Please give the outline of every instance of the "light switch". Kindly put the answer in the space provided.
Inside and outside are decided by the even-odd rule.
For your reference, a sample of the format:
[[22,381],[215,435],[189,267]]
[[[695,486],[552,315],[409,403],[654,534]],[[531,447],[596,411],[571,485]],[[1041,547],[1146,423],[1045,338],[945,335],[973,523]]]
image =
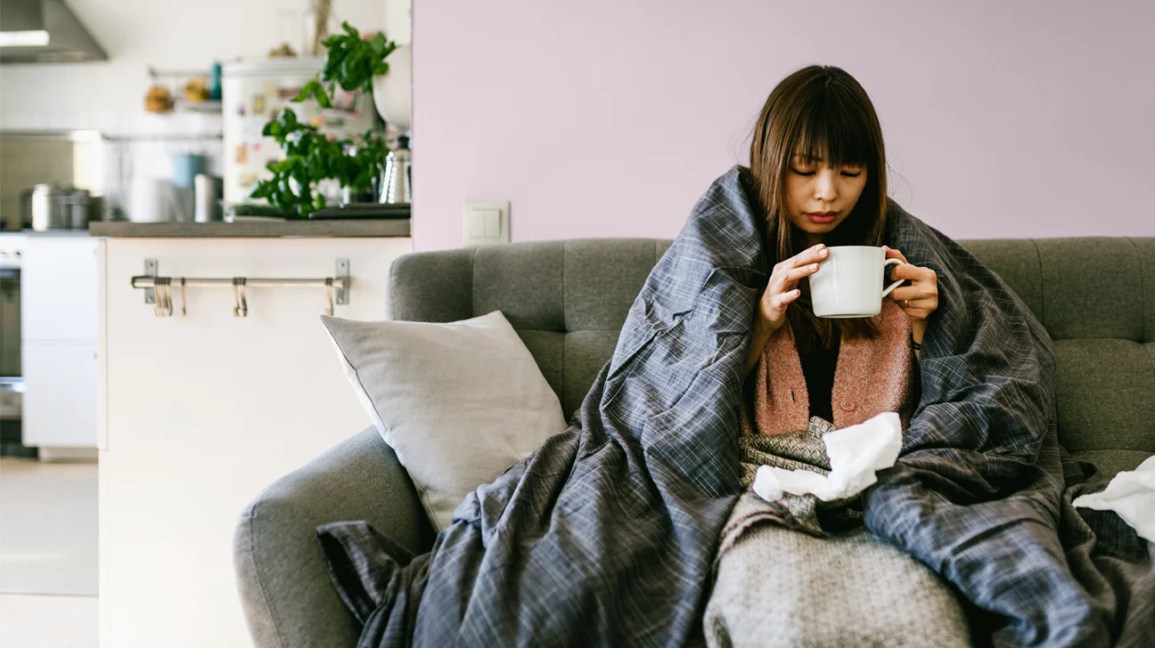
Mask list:
[[465,225],[468,233],[468,238],[486,238],[486,232],[485,222],[481,215],[481,210],[475,210],[466,214],[466,221]]
[[462,217],[463,246],[470,246],[506,243],[510,241],[509,217],[510,203],[506,201],[466,201],[463,206]]
[[481,235],[485,238],[499,238],[501,231],[500,225],[501,223],[501,211],[497,209],[481,209],[474,212],[483,225]]

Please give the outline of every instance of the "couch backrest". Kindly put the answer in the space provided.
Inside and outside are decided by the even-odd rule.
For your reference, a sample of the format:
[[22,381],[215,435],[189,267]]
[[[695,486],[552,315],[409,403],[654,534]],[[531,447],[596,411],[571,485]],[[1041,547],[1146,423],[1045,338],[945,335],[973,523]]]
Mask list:
[[[1038,316],[1056,342],[1058,352],[1060,437],[1072,451],[1129,450],[1155,453],[1155,238],[984,239],[962,242],[978,259],[1001,276]],[[393,319],[446,322],[502,310],[529,348],[568,415],[577,408],[601,366],[609,359],[629,308],[654,264],[671,243],[665,239],[577,239],[564,241],[528,242],[498,246],[417,253],[397,259],[391,270],[389,304]]]
[[1097,462],[1104,468],[1131,468],[1155,450],[1155,238],[1084,237],[1076,238],[976,240],[961,243],[983,263],[1000,275],[1034,312],[1054,340],[1057,354],[1059,436],[1065,446],[1079,458]]
[[650,271],[671,243],[668,239],[585,239],[561,241],[535,242],[409,254],[394,261],[389,282],[389,310],[394,320],[448,322],[501,310],[520,335],[559,398],[567,417],[577,409],[601,367],[611,356],[626,315]]

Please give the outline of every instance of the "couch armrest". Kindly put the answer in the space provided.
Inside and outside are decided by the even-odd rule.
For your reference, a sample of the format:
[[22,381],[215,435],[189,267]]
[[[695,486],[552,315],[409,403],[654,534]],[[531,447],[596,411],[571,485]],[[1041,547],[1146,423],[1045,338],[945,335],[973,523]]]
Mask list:
[[319,524],[347,520],[366,520],[384,534],[417,553],[429,550],[435,535],[409,477],[393,452],[371,427],[273,483],[242,512],[235,532],[234,560],[239,589],[248,625],[256,646],[283,648],[356,645],[360,626],[345,607],[330,580],[314,530]]

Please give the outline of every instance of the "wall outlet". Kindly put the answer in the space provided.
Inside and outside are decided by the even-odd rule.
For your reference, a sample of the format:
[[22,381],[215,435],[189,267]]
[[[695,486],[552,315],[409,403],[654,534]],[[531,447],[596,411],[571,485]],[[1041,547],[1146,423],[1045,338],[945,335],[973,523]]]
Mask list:
[[466,201],[463,206],[462,219],[463,247],[498,244],[510,242],[510,227],[509,223],[510,205],[509,201]]

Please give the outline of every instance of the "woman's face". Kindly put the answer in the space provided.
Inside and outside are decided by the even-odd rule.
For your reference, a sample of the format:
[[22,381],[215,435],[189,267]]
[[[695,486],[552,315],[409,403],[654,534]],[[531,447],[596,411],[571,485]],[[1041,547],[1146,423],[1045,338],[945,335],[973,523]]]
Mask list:
[[811,158],[804,155],[796,155],[791,158],[787,172],[786,186],[787,217],[792,226],[802,231],[810,245],[822,242],[825,236],[836,229],[853,210],[866,185],[867,173],[865,166],[847,166],[833,168],[820,158]]

